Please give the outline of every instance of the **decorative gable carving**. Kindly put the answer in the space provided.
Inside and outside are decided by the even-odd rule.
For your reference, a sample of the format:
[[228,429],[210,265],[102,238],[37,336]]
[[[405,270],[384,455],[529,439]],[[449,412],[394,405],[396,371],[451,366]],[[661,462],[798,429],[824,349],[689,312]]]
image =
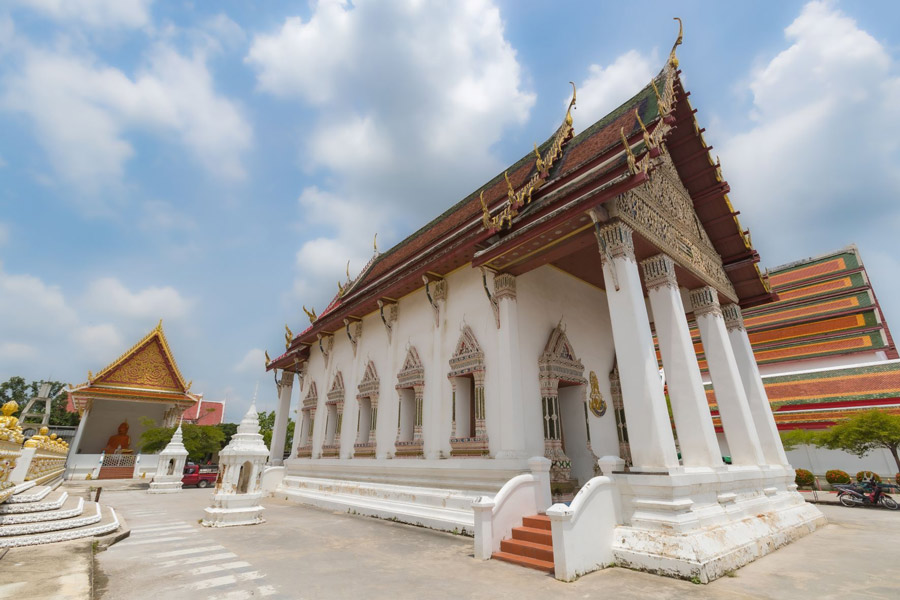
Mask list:
[[316,383],[311,381],[310,387],[305,398],[303,402],[303,409],[315,408],[317,404],[318,397]]
[[735,290],[722,265],[721,258],[715,250],[694,209],[693,202],[668,154],[663,154],[660,158],[657,167],[652,171],[648,182],[617,197],[610,207],[610,216],[617,217],[670,256],[679,264],[735,302],[739,301]]
[[358,397],[363,398],[367,397],[372,398],[378,398],[380,383],[374,363],[370,360],[367,364],[363,378],[358,386]]
[[451,370],[447,377],[454,377],[469,373],[484,371],[484,354],[471,329],[468,325],[465,325],[456,346],[454,353],[449,362]]
[[566,335],[564,326],[560,323],[552,331],[544,350],[539,359],[539,375],[543,384],[545,380],[564,381],[579,384],[587,384],[584,375],[584,367],[581,361],[577,359],[573,349]]
[[417,351],[413,345],[408,350],[402,367],[398,375],[398,380],[397,389],[408,388],[418,385],[424,385],[424,368]]
[[331,388],[327,395],[329,403],[343,402],[344,398],[344,384],[342,374],[339,370],[334,378]]

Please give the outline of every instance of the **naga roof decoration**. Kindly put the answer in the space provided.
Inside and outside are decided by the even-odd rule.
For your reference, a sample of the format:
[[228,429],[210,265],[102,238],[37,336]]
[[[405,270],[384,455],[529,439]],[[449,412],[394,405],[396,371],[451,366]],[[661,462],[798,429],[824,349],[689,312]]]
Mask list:
[[[289,350],[269,363],[268,368],[298,369],[318,335],[337,332],[347,317],[359,318],[378,310],[378,301],[388,302],[421,288],[425,273],[445,274],[464,265],[486,266],[515,275],[557,260],[562,250],[593,242],[587,212],[645,183],[664,161],[673,166],[717,261],[716,288],[745,307],[773,300],[773,294],[757,265],[759,258],[728,197],[729,187],[723,179],[718,160],[713,160],[681,81],[676,50],[684,38],[679,19],[679,34],[661,72],[631,99],[574,137],[572,114],[576,98],[575,91],[561,126],[543,143],[410,236],[383,253],[377,250],[356,278],[339,285],[338,292],[321,314],[306,310],[311,325],[294,337]],[[570,228],[562,234],[560,246],[546,245],[538,258],[518,259],[516,266],[505,270],[495,267],[500,256],[515,254],[547,230],[561,230],[560,223]]]
[[190,393],[191,382],[185,383],[165,337],[160,319],[159,324],[132,347],[103,369],[96,374],[88,373],[88,382],[67,389],[74,404],[79,410],[83,409],[87,399],[91,397],[151,401],[161,400],[178,402],[186,407],[194,404],[200,396]]

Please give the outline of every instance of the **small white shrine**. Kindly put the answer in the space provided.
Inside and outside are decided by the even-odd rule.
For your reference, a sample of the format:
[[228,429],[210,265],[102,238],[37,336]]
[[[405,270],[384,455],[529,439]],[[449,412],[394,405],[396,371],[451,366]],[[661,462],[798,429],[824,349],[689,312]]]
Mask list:
[[149,493],[174,493],[182,490],[182,481],[184,468],[188,453],[183,443],[182,426],[180,422],[167,446],[158,456],[157,470],[150,484]]
[[254,401],[228,445],[219,454],[219,472],[211,505],[205,509],[205,515],[201,525],[209,527],[220,527],[258,524],[264,522],[260,500],[264,494],[261,488],[261,478],[269,453],[259,429],[258,416]]

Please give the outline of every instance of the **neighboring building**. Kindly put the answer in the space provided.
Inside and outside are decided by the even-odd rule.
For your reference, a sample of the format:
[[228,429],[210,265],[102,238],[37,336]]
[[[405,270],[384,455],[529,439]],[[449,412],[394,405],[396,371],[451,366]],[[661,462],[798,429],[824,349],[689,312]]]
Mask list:
[[[485,517],[496,535],[479,546],[500,559],[528,562],[500,551],[500,539],[528,515],[514,512],[548,510],[530,491],[528,503],[479,501],[480,521],[475,524],[472,501],[509,483],[504,494],[542,480],[539,456],[549,460],[549,495],[564,501],[591,480],[587,495],[571,509],[593,513],[577,522],[614,527],[588,535],[594,542],[579,559],[592,568],[611,562],[707,581],[815,528],[824,518],[795,492],[792,470],[786,459],[740,313],[773,300],[748,233],[739,223],[718,163],[712,160],[681,80],[673,48],[665,69],[632,99],[575,137],[570,112],[552,137],[388,252],[377,251],[359,275],[340,284],[338,293],[321,314],[306,310],[311,325],[295,337],[288,329],[286,352],[267,365],[276,372],[280,398],[271,448],[282,448],[296,374],[301,401],[292,451],[275,494],[299,502],[457,531],[485,531]],[[696,317],[717,392],[733,465],[724,466],[689,330],[685,307]],[[654,352],[648,304],[656,318],[679,447],[675,439]],[[573,518],[564,506],[555,510],[556,522]],[[606,479],[593,479],[602,456]],[[572,574],[557,564],[556,576],[567,579]]]
[[141,466],[138,461],[137,442],[147,427],[142,421],[148,417],[153,423],[152,427],[173,427],[183,412],[197,405],[200,396],[189,392],[191,383],[184,380],[167,343],[161,322],[136,344],[121,356],[95,375],[89,372],[87,382],[67,389],[69,405],[79,412],[81,419],[67,459],[67,477],[81,479],[89,475],[101,478],[130,478],[138,475],[139,471],[154,472],[156,464],[155,458],[145,460]]
[[[900,362],[898,352],[857,248],[852,245],[837,251],[771,269],[769,281],[779,300],[744,311],[744,319],[779,429],[825,429],[860,411],[874,409],[900,414]],[[874,470],[884,475],[894,475],[897,466],[887,451],[874,451],[862,459],[838,451],[804,448],[791,453],[792,464],[822,474],[830,468],[840,468],[854,472],[865,469]],[[702,344],[694,329],[698,357],[704,367]],[[715,411],[715,394],[711,385],[707,385],[707,395]]]
[[211,401],[203,399],[201,394],[199,394],[197,403],[184,411],[181,417],[185,423],[196,425],[212,426],[221,424],[224,420],[225,401]]

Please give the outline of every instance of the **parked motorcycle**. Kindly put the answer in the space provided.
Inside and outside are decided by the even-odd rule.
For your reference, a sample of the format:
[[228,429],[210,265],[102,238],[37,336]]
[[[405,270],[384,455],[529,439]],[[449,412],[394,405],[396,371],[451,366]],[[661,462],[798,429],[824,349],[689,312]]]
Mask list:
[[884,491],[896,487],[889,484],[871,483],[865,483],[863,484],[847,484],[834,486],[837,490],[837,496],[841,504],[848,507],[861,506],[881,506],[890,510],[898,510],[898,503],[889,495]]

